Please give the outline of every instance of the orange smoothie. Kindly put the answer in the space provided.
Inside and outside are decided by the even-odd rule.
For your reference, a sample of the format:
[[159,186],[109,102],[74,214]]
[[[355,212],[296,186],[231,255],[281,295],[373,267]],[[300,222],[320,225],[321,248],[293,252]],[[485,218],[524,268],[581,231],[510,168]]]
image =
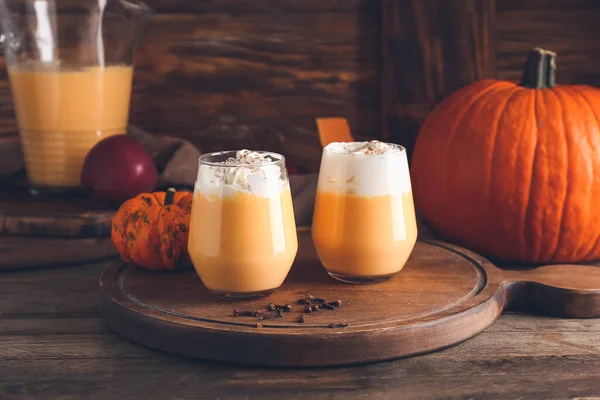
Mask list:
[[28,176],[33,185],[49,187],[79,187],[82,164],[89,150],[100,140],[111,135],[125,133],[128,117],[133,70],[131,66],[90,67],[79,69],[62,69],[57,66],[40,67],[41,65],[33,64],[9,67],[9,73]]
[[[201,280],[209,290],[220,297],[243,297],[247,294],[266,292],[279,288],[290,270],[298,249],[298,245],[293,206],[287,178],[263,176],[258,171],[246,171],[243,167],[232,169],[231,181],[214,176],[210,166],[201,166],[193,201],[188,246],[188,250],[194,266]],[[203,174],[203,167],[209,171],[208,177]],[[271,183],[262,187],[256,187],[265,182]],[[238,185],[240,179],[245,181]]]
[[333,143],[325,147],[321,163],[312,227],[312,238],[320,260],[327,271],[333,278],[352,283],[369,283],[388,279],[403,269],[415,245],[417,237],[417,226],[405,149],[400,146],[373,141],[363,142]]
[[417,238],[417,227],[413,203],[412,193],[396,196],[389,195],[372,197],[322,192],[317,192],[315,211],[312,233],[314,243],[321,261],[329,273],[350,276],[383,276],[397,273],[402,269],[413,249]]

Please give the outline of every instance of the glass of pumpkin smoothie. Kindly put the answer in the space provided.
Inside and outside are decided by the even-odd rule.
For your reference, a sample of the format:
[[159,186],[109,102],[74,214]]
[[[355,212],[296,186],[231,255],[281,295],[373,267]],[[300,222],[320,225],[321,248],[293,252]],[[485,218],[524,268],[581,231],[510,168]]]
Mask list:
[[417,229],[406,151],[402,146],[375,141],[363,142],[331,143],[324,148],[319,177],[312,229],[313,242],[323,266],[332,277],[348,283],[374,283],[390,279],[403,268],[416,243]]
[[200,157],[198,176],[195,186],[188,244],[189,255],[201,280],[211,293],[217,297],[228,299],[240,299],[264,296],[270,294],[282,284],[288,273],[296,256],[298,245],[294,213],[284,157],[276,153],[242,150],[211,153]]

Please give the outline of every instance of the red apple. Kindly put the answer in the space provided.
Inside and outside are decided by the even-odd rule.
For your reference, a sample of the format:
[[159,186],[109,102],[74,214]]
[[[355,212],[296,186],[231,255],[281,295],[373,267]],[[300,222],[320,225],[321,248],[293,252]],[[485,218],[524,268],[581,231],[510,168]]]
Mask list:
[[82,171],[81,182],[83,188],[90,191],[99,197],[107,201],[119,204],[142,193],[154,190],[157,184],[158,176],[156,167],[152,159],[135,139],[125,135],[114,135],[100,141],[90,150],[85,159]]

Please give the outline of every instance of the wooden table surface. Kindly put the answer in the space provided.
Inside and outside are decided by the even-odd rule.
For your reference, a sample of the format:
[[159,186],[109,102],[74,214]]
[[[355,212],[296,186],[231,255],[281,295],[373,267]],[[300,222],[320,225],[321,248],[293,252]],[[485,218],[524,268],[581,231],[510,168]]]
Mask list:
[[0,273],[0,399],[195,399],[199,398],[216,399],[421,399],[425,398],[522,399],[600,398],[600,320],[566,320],[511,314],[505,315],[480,335],[460,345],[428,355],[382,363],[339,368],[303,369],[281,369],[253,368],[205,362],[168,355],[142,347],[118,336],[103,324],[97,311],[97,281],[102,270],[116,260],[91,265],[53,269]]

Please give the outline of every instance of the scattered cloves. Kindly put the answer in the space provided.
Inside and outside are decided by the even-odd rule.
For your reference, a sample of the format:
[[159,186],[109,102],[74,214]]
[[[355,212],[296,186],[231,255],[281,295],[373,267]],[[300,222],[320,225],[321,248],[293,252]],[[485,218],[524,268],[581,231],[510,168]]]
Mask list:
[[241,316],[254,316],[256,315],[256,311],[246,310],[240,310],[236,309],[233,311],[233,315],[234,317]]
[[337,307],[341,307],[342,303],[342,301],[338,299],[339,300],[335,300],[331,302],[329,302],[329,304],[334,306]]
[[260,317],[267,314],[269,312],[265,310],[256,310],[254,311],[253,312],[253,316],[258,317]]
[[304,297],[297,300],[297,303],[301,305],[305,305],[304,312],[309,313],[314,311],[318,311],[321,309],[334,310],[342,305],[342,301],[338,299],[339,300],[328,301],[323,298],[313,296],[307,293],[304,293]]
[[259,320],[266,320],[280,317],[283,316],[276,312],[272,312],[270,313],[266,313],[259,316]]
[[[289,304],[280,305],[273,303],[268,303],[266,309],[258,310],[244,310],[234,309],[232,313],[234,317],[243,316],[252,317],[256,317],[260,320],[264,320],[283,317],[285,312],[292,312],[292,306]],[[304,306],[303,311],[305,313],[309,313],[316,312],[322,309],[334,310],[342,305],[342,300],[327,301],[323,298],[315,297],[307,293],[304,293],[302,298],[297,300],[297,304]],[[329,327],[343,327],[347,324],[330,324]],[[304,316],[301,314],[298,318],[298,323],[304,323]],[[262,327],[261,323],[257,323],[255,327]]]
[[[274,310],[281,310],[284,312],[290,312],[292,308],[290,304],[286,304],[284,305],[272,305],[274,306]],[[270,305],[272,304],[271,302]]]

